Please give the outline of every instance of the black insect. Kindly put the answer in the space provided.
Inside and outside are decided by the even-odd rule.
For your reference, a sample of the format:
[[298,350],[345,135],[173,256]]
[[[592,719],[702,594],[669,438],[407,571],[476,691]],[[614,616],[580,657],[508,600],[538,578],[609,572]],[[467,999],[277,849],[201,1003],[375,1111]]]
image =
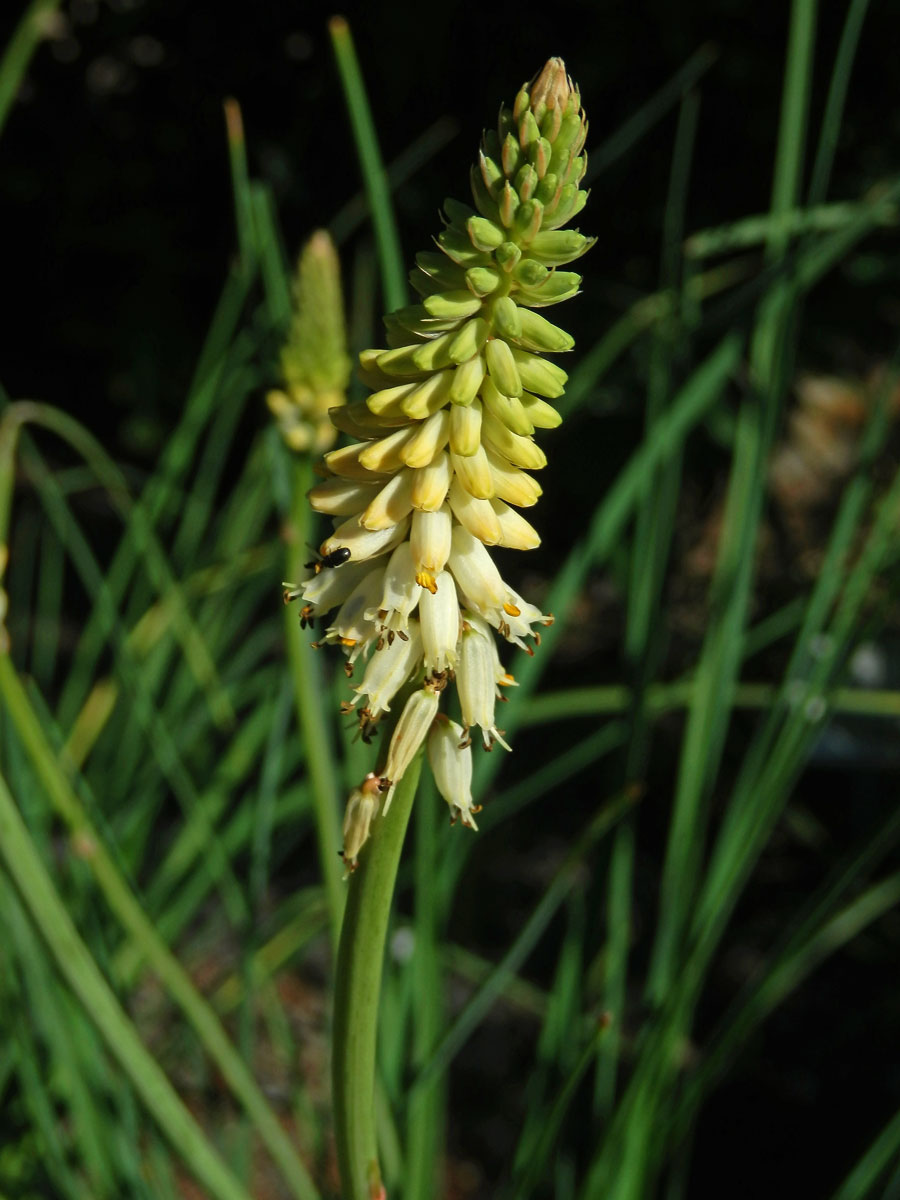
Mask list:
[[304,564],[307,569],[314,568],[316,575],[324,568],[336,568],[349,560],[351,556],[351,550],[346,547],[339,547],[326,555]]

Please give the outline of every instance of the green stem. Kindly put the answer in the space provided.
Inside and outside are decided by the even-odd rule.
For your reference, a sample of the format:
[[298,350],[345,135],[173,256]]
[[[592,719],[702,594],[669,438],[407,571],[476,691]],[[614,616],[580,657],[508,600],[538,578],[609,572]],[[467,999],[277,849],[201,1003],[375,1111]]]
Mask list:
[[62,976],[73,990],[145,1104],[192,1172],[216,1200],[248,1200],[248,1196],[178,1097],[160,1066],[145,1048],[74,925],[35,847],[4,779],[0,775],[0,853],[35,925],[41,932]]
[[[326,717],[326,690],[323,683],[321,665],[315,653],[300,635],[296,607],[288,606],[286,610],[288,652],[293,680],[298,721],[312,793],[320,862],[327,902],[333,948],[337,948],[347,890],[342,880],[340,823],[340,788],[336,770],[334,737]],[[305,495],[312,484],[312,464],[307,457],[297,459],[294,475],[290,519],[290,538],[287,559],[288,569],[286,578],[296,582],[304,577],[304,561],[310,553],[306,543],[312,538],[311,525],[312,513]]]
[[377,1019],[385,943],[395,882],[401,851],[421,768],[421,753],[398,784],[388,814],[377,820],[350,884],[337,965],[333,1030],[333,1085],[335,1130],[343,1200],[371,1200],[381,1194],[376,1135],[374,1099]]

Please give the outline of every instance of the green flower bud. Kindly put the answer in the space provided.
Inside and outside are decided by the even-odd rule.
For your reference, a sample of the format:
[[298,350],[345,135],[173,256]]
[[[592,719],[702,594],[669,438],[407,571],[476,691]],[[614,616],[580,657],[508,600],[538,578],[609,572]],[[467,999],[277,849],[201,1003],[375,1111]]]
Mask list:
[[437,318],[453,320],[472,316],[480,311],[482,303],[479,297],[475,297],[467,290],[462,290],[442,293],[428,297],[423,302],[423,306],[430,315]]
[[506,272],[511,272],[516,266],[522,257],[522,252],[515,242],[508,241],[501,244],[494,253],[495,259]]
[[554,407],[545,401],[527,392],[523,392],[520,401],[528,418],[535,427],[550,429],[558,427],[562,421],[562,417]]
[[435,294],[445,289],[445,285],[443,285],[437,280],[428,275],[416,266],[408,275],[408,280],[411,286],[418,295],[423,298],[429,295]]
[[548,208],[555,205],[558,201],[560,191],[562,186],[558,176],[554,173],[546,173],[541,179],[535,194],[537,199],[539,200]]
[[523,150],[527,152],[531,146],[539,140],[541,136],[541,132],[537,122],[533,113],[529,109],[521,120],[519,126],[519,144]]
[[519,122],[530,105],[530,94],[527,85],[523,85],[517,94],[513,107],[513,117],[514,121]]
[[521,333],[517,340],[523,348],[534,351],[556,353],[571,350],[575,341],[569,334],[540,315],[527,308],[521,308]]
[[507,396],[517,396],[522,393],[523,388],[513,351],[507,343],[500,338],[493,338],[488,340],[485,347],[485,355],[489,374],[499,390]]
[[448,332],[414,349],[413,360],[418,369],[424,371],[432,371],[450,366],[453,361],[450,355],[450,348],[456,335],[452,332]]
[[523,314],[519,307],[510,296],[503,296],[494,301],[491,307],[491,314],[495,331],[505,338],[515,340],[520,337],[522,330],[522,318]]
[[534,433],[534,425],[530,420],[522,403],[517,397],[505,395],[496,387],[492,378],[486,378],[482,387],[484,409],[500,421],[512,432],[525,437]]
[[474,248],[466,233],[451,225],[437,236],[437,241],[443,251],[456,263],[466,268],[474,266],[487,266],[490,262],[489,255]]
[[527,164],[519,170],[516,176],[515,187],[521,201],[525,202],[531,199],[534,194],[539,182],[538,173],[531,164]]
[[498,212],[503,226],[508,229],[512,226],[519,203],[518,197],[508,180],[504,185],[498,200]]
[[479,152],[478,166],[482,180],[492,199],[495,197],[504,180],[504,174],[502,168],[493,157],[488,157],[484,152]]
[[513,279],[521,286],[535,288],[543,284],[550,275],[549,269],[530,257],[524,257],[516,266],[512,272]]
[[544,208],[540,201],[534,200],[529,200],[520,204],[514,219],[513,229],[516,236],[523,244],[528,245],[540,230],[543,218]]
[[504,240],[504,233],[495,223],[482,217],[472,216],[466,222],[466,228],[470,239],[475,248],[482,251],[490,251],[496,249]]
[[464,271],[454,263],[448,260],[445,254],[434,252],[420,252],[416,257],[417,267],[430,278],[434,280],[446,290],[463,287]]
[[408,376],[422,374],[422,368],[415,362],[415,355],[419,347],[415,346],[406,346],[387,351],[379,355],[377,362],[378,369],[390,376]]
[[501,164],[504,175],[508,181],[514,176],[522,160],[522,156],[519,143],[515,136],[510,132],[506,136],[503,142],[501,153]]
[[544,140],[552,143],[558,136],[562,120],[562,114],[558,108],[549,111],[545,113],[541,121],[541,130]]
[[578,155],[583,147],[586,135],[586,126],[581,115],[573,112],[566,115],[563,119],[558,134],[552,139],[554,147],[554,156],[558,150],[569,152],[569,157],[573,158]]
[[563,395],[568,376],[564,371],[555,364],[544,360],[537,355],[513,348],[512,354],[522,386],[527,390],[551,399]]
[[[485,375],[485,359],[478,353],[460,364],[454,374],[450,392],[450,399],[455,406],[467,406],[472,404],[478,393]],[[457,449],[456,453],[467,453]]]
[[481,215],[492,222],[499,222],[498,208],[492,194],[485,184],[481,174],[475,165],[470,169],[470,184],[476,207]]
[[450,345],[449,351],[451,362],[462,363],[481,351],[486,341],[489,333],[487,322],[481,316],[467,321],[455,336]]
[[466,285],[476,296],[485,297],[497,289],[501,279],[500,274],[495,267],[477,267],[468,269],[465,276]]
[[[544,281],[532,287],[522,283],[516,294],[517,298],[530,307],[539,307],[552,305],[568,299],[578,294],[581,282],[581,276],[573,272],[555,271],[546,275]],[[532,260],[523,260],[523,264],[528,263],[545,271],[547,270]]]
[[529,245],[529,254],[539,262],[549,266],[563,265],[583,255],[594,243],[595,239],[587,237],[574,230],[551,230],[538,232]]
[[550,165],[552,154],[552,146],[550,140],[546,137],[541,137],[532,149],[532,161],[537,175],[539,179],[543,179],[546,175]]
[[556,229],[572,220],[582,209],[587,201],[588,195],[586,191],[578,189],[576,184],[566,184],[561,190],[560,196],[552,211],[543,222],[543,229]]

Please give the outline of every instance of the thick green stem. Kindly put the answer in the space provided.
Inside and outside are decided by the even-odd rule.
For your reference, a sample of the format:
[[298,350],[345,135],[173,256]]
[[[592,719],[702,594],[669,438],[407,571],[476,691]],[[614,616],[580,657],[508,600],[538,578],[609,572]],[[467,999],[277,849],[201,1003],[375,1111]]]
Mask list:
[[[288,648],[298,719],[311,786],[321,869],[325,888],[333,947],[337,947],[346,895],[339,854],[341,847],[339,818],[340,791],[336,769],[334,736],[327,720],[321,664],[314,652],[301,636],[295,607],[289,606],[286,610]],[[311,461],[305,457],[297,460],[293,484],[286,578],[298,583],[306,573],[303,564],[310,554],[307,543],[311,536],[311,511],[305,496],[312,483]]]
[[335,1130],[343,1200],[373,1200],[381,1194],[374,1101],[377,1017],[385,944],[395,882],[401,851],[421,768],[421,753],[397,786],[388,813],[374,823],[371,839],[361,853],[358,868],[351,878],[337,964],[333,1034],[333,1094]]

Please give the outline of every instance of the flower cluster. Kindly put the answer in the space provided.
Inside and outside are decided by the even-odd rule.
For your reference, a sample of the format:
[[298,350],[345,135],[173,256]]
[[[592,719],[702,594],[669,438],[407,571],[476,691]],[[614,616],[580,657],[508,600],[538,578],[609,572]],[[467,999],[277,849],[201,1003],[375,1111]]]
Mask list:
[[332,446],[336,439],[336,431],[329,415],[330,408],[344,404],[351,367],[345,344],[345,331],[338,256],[329,234],[322,229],[311,236],[301,252],[294,282],[294,318],[279,361],[284,388],[269,391],[266,401],[288,446],[293,450],[320,453]]
[[[453,818],[473,828],[471,730],[478,728],[485,749],[506,744],[494,716],[501,689],[515,682],[500,660],[494,633],[532,654],[528,639],[540,640],[535,627],[552,620],[503,581],[487,547],[535,548],[540,536],[516,509],[534,506],[542,490],[531,474],[547,461],[531,435],[562,420],[550,401],[563,394],[567,374],[543,355],[571,350],[571,336],[537,312],[577,294],[581,276],[558,269],[587,251],[595,240],[563,227],[583,208],[586,124],[577,90],[557,57],[501,111],[497,130],[488,132],[470,179],[475,208],[448,200],[436,251],[418,255],[410,280],[422,301],[387,316],[388,348],[362,352],[361,377],[374,391],[365,402],[334,409],[330,419],[355,441],[324,456],[324,480],[309,492],[313,508],[334,518],[334,532],[321,546],[322,561],[311,579],[286,591],[285,600],[303,597],[302,622],[336,609],[322,640],[345,648],[348,677],[360,659],[365,665],[346,710],[355,710],[366,741],[396,700],[402,704],[382,769],[351,796],[345,823],[345,859],[352,865],[376,812],[374,779],[387,807],[394,787],[422,745]],[[455,682],[462,725],[440,711],[442,693]]]

